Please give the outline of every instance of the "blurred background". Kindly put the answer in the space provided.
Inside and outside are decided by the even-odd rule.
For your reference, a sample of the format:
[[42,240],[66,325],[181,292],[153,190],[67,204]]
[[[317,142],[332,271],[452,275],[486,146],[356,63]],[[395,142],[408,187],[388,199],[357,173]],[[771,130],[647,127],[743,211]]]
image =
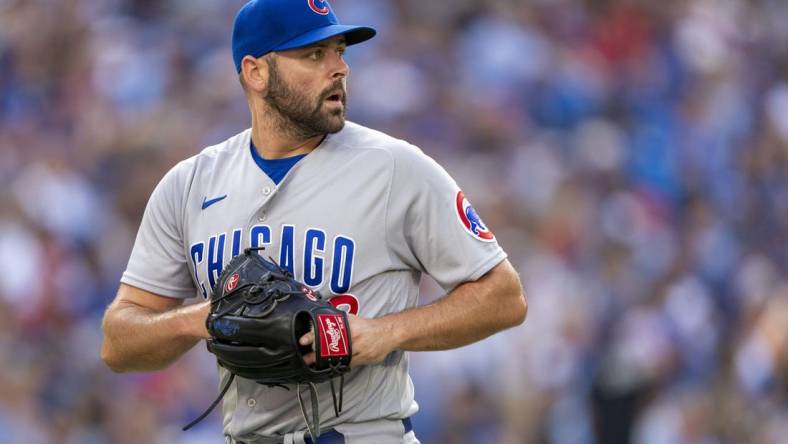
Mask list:
[[[421,411],[413,420],[422,443],[651,444],[788,444],[788,3],[781,0],[452,0],[334,0],[334,7],[343,22],[374,25],[380,33],[373,41],[350,48],[349,118],[419,145],[454,176],[519,269],[530,301],[527,323],[472,346],[448,352],[412,354],[412,374]],[[218,392],[214,360],[200,345],[165,372],[115,376],[99,360],[101,316],[116,291],[148,196],[162,175],[178,161],[249,126],[248,111],[233,68],[229,46],[232,19],[243,0],[0,0],[0,333],[0,443],[219,443],[222,431],[216,414],[187,434],[178,429],[204,409]],[[436,284],[424,280],[424,301],[440,296]]]

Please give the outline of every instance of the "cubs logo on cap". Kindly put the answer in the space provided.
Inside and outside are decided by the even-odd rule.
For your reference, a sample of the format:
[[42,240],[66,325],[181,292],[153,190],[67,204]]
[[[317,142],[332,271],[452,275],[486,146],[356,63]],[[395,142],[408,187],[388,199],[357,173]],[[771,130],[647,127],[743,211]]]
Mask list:
[[494,234],[489,230],[478,215],[475,210],[467,199],[462,191],[458,191],[456,198],[456,210],[459,219],[466,231],[478,240],[486,242],[491,242],[495,240]]
[[327,15],[330,11],[327,5],[327,0],[307,0],[309,6],[315,13],[323,15]]

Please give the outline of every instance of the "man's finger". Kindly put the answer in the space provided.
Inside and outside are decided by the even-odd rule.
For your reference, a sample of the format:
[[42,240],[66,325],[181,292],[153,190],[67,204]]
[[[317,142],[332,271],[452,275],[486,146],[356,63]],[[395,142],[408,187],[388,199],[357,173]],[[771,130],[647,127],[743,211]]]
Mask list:
[[311,365],[315,363],[316,359],[316,357],[315,352],[311,352],[306,354],[303,358],[306,365]]
[[303,346],[309,345],[313,343],[314,341],[314,333],[311,331],[302,336],[299,340],[299,344]]

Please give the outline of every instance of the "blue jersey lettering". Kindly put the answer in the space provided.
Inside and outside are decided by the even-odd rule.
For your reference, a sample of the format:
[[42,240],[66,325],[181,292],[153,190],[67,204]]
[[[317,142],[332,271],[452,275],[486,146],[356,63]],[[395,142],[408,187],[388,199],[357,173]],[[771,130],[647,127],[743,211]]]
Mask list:
[[[310,288],[319,289],[328,281],[331,293],[338,295],[347,293],[352,283],[355,251],[356,245],[353,239],[340,235],[335,237],[332,246],[334,251],[329,251],[328,236],[324,230],[317,228],[309,228],[304,232],[303,251],[303,257],[298,257],[303,267],[303,278],[295,277]],[[239,255],[247,243],[253,248],[266,247],[273,243],[271,227],[265,225],[257,225],[250,228],[247,242],[245,242],[242,229],[234,229],[231,234],[231,245],[226,245],[228,233],[221,233],[211,237],[207,241],[193,244],[190,248],[190,258],[197,286],[204,297],[208,298],[222,271],[225,261],[225,246],[229,247],[227,261]],[[295,275],[296,254],[295,225],[282,225],[279,243],[279,265]],[[326,263],[327,255],[331,256],[330,278],[326,276]],[[266,258],[276,254],[272,251],[267,254],[263,253]],[[206,275],[208,286],[200,279]]]
[[208,246],[207,273],[211,288],[213,288],[222,270],[223,266],[224,249],[226,233],[221,233],[218,237],[218,243],[217,240],[217,236],[213,236],[209,239]]
[[280,254],[279,265],[294,274],[294,225],[282,225],[282,234],[280,244]]
[[324,260],[323,256],[316,253],[325,253],[326,234],[321,230],[312,228],[306,231],[305,235],[304,250],[304,260],[303,264],[304,276],[304,283],[308,286],[315,288],[319,287],[323,284]]
[[190,255],[192,262],[195,279],[197,279],[198,286],[204,298],[208,298],[207,292],[203,282],[199,279],[199,275],[197,267],[203,260],[204,247],[205,243],[201,242],[195,244],[191,246],[190,251]]
[[333,252],[333,262],[330,288],[332,293],[337,294],[342,294],[347,292],[350,287],[352,279],[353,262],[355,246],[353,239],[342,236],[337,236],[334,241]]
[[250,237],[251,247],[254,248],[265,247],[271,243],[271,231],[269,227],[265,225],[259,225],[253,226],[250,230]]
[[233,231],[232,242],[232,259],[240,254],[241,247],[242,229],[237,229]]

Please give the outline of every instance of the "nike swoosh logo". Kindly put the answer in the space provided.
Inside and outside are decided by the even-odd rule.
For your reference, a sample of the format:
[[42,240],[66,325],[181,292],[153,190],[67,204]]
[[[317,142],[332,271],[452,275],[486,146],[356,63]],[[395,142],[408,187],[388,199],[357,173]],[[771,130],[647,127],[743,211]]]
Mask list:
[[227,197],[227,195],[223,195],[223,196],[218,197],[208,200],[205,196],[202,205],[202,210],[204,210],[215,203],[219,202]]

